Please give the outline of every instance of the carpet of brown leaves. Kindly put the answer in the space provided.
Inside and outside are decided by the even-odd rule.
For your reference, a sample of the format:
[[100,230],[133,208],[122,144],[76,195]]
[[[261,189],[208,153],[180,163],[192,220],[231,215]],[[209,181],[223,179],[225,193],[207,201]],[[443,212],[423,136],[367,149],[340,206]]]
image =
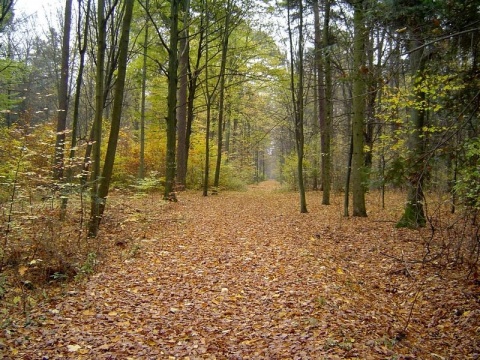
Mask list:
[[299,214],[297,194],[279,191],[273,183],[265,183],[241,193],[221,193],[217,196],[202,197],[199,193],[180,193],[178,203],[163,203],[158,194],[135,199],[112,198],[100,240],[109,244],[98,270],[84,285],[72,284],[60,295],[38,304],[32,312],[28,326],[15,321],[1,335],[3,359],[400,359],[478,359],[480,352],[480,286],[466,279],[463,271],[419,262],[424,253],[422,232],[394,229],[394,222],[401,212],[402,198],[389,198],[384,211],[378,207],[378,195],[369,195],[369,218],[343,218],[342,197],[335,197],[331,206],[321,206],[321,193],[308,193],[309,214]]

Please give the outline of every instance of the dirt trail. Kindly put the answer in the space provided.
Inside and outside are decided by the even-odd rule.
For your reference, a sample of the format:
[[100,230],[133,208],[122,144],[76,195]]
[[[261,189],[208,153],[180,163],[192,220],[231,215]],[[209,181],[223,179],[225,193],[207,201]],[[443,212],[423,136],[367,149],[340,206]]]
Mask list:
[[[309,214],[299,214],[297,194],[280,192],[275,183],[265,183],[241,193],[222,193],[204,198],[197,193],[181,193],[178,203],[163,204],[156,195],[129,202],[114,200],[104,227],[113,234],[102,236],[112,244],[124,240],[128,245],[123,249],[112,245],[112,252],[85,286],[67,291],[66,295],[40,304],[32,315],[31,326],[15,328],[4,347],[4,358],[35,359],[337,359],[351,358],[372,359],[403,358],[474,358],[478,346],[479,303],[460,294],[467,289],[459,279],[447,278],[413,264],[407,266],[386,255],[412,257],[421,255],[415,233],[395,230],[389,221],[397,216],[396,211],[383,211],[370,206],[371,213],[368,219],[343,219],[339,198],[329,207],[320,205],[321,193],[308,193]],[[456,308],[462,308],[462,314],[453,314]]]

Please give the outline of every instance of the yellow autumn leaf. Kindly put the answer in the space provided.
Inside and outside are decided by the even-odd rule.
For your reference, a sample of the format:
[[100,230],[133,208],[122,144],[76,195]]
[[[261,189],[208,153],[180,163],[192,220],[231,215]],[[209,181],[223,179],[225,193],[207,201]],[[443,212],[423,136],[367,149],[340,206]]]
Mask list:
[[23,276],[28,269],[28,267],[24,266],[20,266],[18,269],[18,274],[19,272],[20,276]]
[[336,274],[339,274],[343,275],[344,273],[344,271],[340,268],[338,268],[336,272],[338,273]]

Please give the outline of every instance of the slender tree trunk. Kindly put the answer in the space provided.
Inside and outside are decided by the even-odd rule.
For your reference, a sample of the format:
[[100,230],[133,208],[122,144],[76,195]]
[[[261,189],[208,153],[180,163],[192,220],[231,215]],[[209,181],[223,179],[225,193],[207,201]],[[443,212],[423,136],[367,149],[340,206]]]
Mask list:
[[203,192],[203,196],[208,196],[209,180],[210,154],[210,132],[211,114],[211,110],[212,96],[209,91],[209,63],[208,65],[209,57],[209,33],[208,6],[208,2],[209,1],[205,0],[204,5],[205,5],[206,23],[205,29],[206,29],[205,59],[206,63],[205,68],[205,86],[206,112],[206,121],[205,144],[205,162],[204,173]]
[[222,158],[222,151],[224,119],[225,87],[226,77],[225,72],[227,59],[228,47],[230,32],[230,27],[231,13],[230,9],[232,1],[228,0],[227,4],[224,27],[224,34],[222,44],[222,52],[220,68],[219,99],[218,121],[217,138],[217,153],[216,166],[214,178],[214,186],[218,191]]
[[98,30],[97,47],[96,80],[96,86],[95,115],[92,130],[92,138],[93,142],[92,151],[93,155],[90,161],[93,163],[91,177],[91,209],[89,229],[89,237],[96,237],[100,221],[100,200],[98,196],[98,189],[100,178],[100,173],[101,169],[100,164],[101,149],[102,127],[102,122],[104,103],[104,78],[105,73],[104,69],[106,45],[106,21],[104,12],[105,8],[105,4],[104,0],[98,0],[97,5],[97,22]]
[[197,90],[198,79],[200,72],[200,63],[202,55],[203,49],[203,45],[205,30],[203,24],[204,15],[201,14],[200,25],[200,29],[198,43],[197,56],[194,70],[189,71],[188,93],[187,116],[186,130],[185,145],[185,154],[186,156],[185,161],[187,172],[188,174],[188,164],[190,145],[190,140],[192,132],[192,125],[195,117],[194,112],[195,97]]
[[70,49],[70,36],[72,13],[72,0],[65,0],[65,7],[63,37],[62,50],[61,69],[59,89],[58,88],[59,106],[58,111],[56,140],[55,147],[55,155],[54,178],[59,180],[63,178],[64,174],[64,155],[66,135],[66,128],[68,104],[69,63]]
[[[291,59],[290,70],[290,84],[292,100],[292,104],[294,109],[294,121],[295,139],[297,158],[297,168],[298,182],[300,201],[300,213],[306,213],[307,211],[306,198],[303,171],[304,147],[303,116],[304,116],[303,91],[303,76],[303,41],[303,4],[301,0],[299,4],[298,49],[297,58],[297,69],[295,69],[295,55],[291,22],[290,5],[290,0],[287,3],[287,12],[288,28],[290,47],[290,55]],[[296,85],[295,74],[297,74],[298,85]]]
[[102,175],[98,192],[99,204],[99,218],[103,215],[112,175],[121,122],[127,65],[129,45],[129,36],[134,4],[135,0],[125,0],[125,7],[120,40],[119,47],[118,69],[117,78],[115,84],[112,114],[111,126],[108,143]]
[[[149,20],[147,19],[145,23],[145,29],[143,49],[142,79],[141,88],[142,86],[141,103],[140,128],[140,149],[139,170],[138,175],[139,179],[144,179],[145,175],[145,133],[146,93],[147,67],[148,47],[149,25]],[[146,0],[145,7],[149,10],[149,0]]]
[[325,162],[322,166],[322,170],[325,174],[325,179],[322,175],[322,185],[323,189],[322,204],[326,205],[330,204],[330,197],[332,178],[332,159],[333,157],[331,144],[333,133],[333,91],[332,74],[331,57],[330,10],[331,0],[325,0],[324,28],[323,29],[323,42],[325,45],[324,67],[325,77],[325,126],[323,138],[324,146],[322,152],[322,159],[324,158]]
[[364,0],[361,0],[354,3],[354,70],[356,73],[353,82],[353,113],[352,126],[353,138],[352,173],[353,211],[353,216],[362,217],[367,216],[365,201],[365,186],[364,145],[364,129],[365,107],[365,100],[366,92],[364,75],[362,70],[365,66],[364,60],[365,58],[365,39],[366,35],[364,13]]
[[[78,132],[79,114],[81,94],[81,90],[83,82],[83,76],[85,65],[85,56],[87,47],[87,43],[89,31],[88,21],[90,16],[91,0],[87,0],[83,33],[81,33],[81,19],[79,16],[77,33],[79,52],[80,56],[75,91],[75,95],[73,113],[71,142],[69,156],[69,163],[66,172],[66,184],[72,184],[73,180],[74,162],[76,152]],[[64,218],[66,209],[67,208],[68,198],[65,196],[62,200],[62,213],[61,217]]]
[[350,184],[352,164],[353,150],[353,139],[351,135],[350,137],[350,141],[348,155],[345,184],[344,208],[344,216],[347,217],[349,216],[349,202]]
[[166,121],[167,125],[166,175],[164,195],[164,199],[176,201],[176,198],[174,190],[175,186],[176,159],[176,128],[177,124],[176,117],[177,93],[178,73],[178,43],[179,35],[178,31],[179,13],[179,0],[171,0],[170,13],[170,39],[168,52],[169,56],[168,73],[168,96],[167,100],[168,110]]
[[188,78],[189,56],[189,35],[188,26],[189,18],[188,14],[189,10],[189,1],[183,1],[184,20],[183,23],[184,28],[181,32],[179,40],[179,80],[178,99],[177,116],[178,130],[177,153],[177,184],[182,188],[186,188],[187,162],[187,153],[189,149],[186,145],[187,140],[188,94],[188,88],[189,84]]

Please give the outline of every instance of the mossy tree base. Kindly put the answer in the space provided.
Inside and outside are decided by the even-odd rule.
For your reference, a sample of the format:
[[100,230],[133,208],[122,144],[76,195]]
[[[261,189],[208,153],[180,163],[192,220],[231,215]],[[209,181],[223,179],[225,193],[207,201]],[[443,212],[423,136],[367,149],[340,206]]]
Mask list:
[[406,228],[415,229],[425,227],[426,223],[426,220],[422,204],[420,203],[416,203],[408,202],[405,208],[404,213],[402,217],[396,225],[396,228]]

